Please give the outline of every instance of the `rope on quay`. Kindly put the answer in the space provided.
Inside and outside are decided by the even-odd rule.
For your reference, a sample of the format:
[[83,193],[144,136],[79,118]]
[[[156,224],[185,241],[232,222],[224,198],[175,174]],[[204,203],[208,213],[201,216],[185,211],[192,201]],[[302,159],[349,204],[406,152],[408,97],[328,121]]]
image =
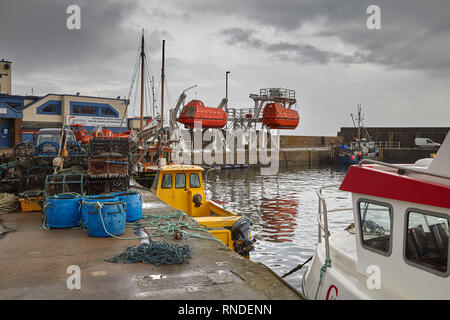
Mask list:
[[189,259],[192,259],[193,250],[190,245],[182,245],[170,244],[165,241],[162,243],[149,239],[149,243],[142,243],[138,246],[128,247],[126,250],[112,258],[104,260],[108,262],[132,264],[133,263],[142,262],[146,264],[153,264],[158,266],[164,264],[176,264],[189,263]]
[[13,212],[17,210],[19,205],[18,198],[18,197],[13,194],[7,193],[0,193],[0,214],[3,213],[8,213]]
[[[182,210],[177,209],[170,213],[158,215],[144,215],[139,221],[126,224],[139,227],[151,227],[152,231],[148,235],[148,237],[158,237],[172,234],[179,231],[185,239],[193,238],[197,238],[209,240],[215,240],[222,243],[223,242],[212,235],[206,228],[194,223],[190,223],[186,220],[187,216]],[[209,235],[204,235],[189,231],[205,232]],[[179,219],[175,220],[168,221],[171,219]]]
[[[222,243],[222,241],[214,237],[209,231],[197,224],[192,224],[185,220],[181,220],[183,217],[184,219],[188,216],[181,210],[175,210],[169,214],[155,215],[144,215],[140,221],[127,223],[125,224],[129,226],[140,227],[151,227],[153,231],[145,236],[129,237],[120,237],[113,234],[108,231],[105,225],[101,211],[103,204],[97,202],[96,207],[99,213],[100,219],[105,232],[112,237],[122,240],[135,240],[146,239],[152,237],[158,237],[173,234],[176,232],[180,232],[185,239],[194,238],[199,238],[209,240],[215,240]],[[200,234],[183,230],[181,229],[183,228],[194,231],[202,231],[207,232],[210,236],[204,236]],[[162,221],[167,220],[177,218],[179,220],[171,221]],[[147,220],[147,222],[141,222]]]

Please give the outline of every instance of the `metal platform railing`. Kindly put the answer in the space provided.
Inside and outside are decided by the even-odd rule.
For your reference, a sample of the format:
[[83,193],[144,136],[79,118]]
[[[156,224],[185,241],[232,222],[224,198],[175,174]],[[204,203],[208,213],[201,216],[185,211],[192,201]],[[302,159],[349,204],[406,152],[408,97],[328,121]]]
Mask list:
[[260,96],[266,96],[270,98],[274,97],[278,98],[295,99],[295,90],[290,89],[278,88],[263,88],[265,89],[260,89]]

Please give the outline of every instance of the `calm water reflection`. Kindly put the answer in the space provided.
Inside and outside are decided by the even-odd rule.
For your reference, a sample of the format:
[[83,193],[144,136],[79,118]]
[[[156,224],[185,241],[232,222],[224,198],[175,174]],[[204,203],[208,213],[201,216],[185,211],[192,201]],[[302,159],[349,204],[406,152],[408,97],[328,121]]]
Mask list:
[[[207,197],[223,205],[226,209],[241,213],[250,218],[253,224],[251,233],[258,238],[251,259],[265,264],[278,274],[282,275],[304,261],[314,253],[317,241],[317,208],[318,202],[316,192],[319,187],[329,184],[340,183],[345,175],[347,168],[325,167],[318,168],[298,168],[280,169],[277,175],[269,176],[260,176],[260,169],[241,169],[223,170],[216,175],[208,174]],[[346,207],[351,207],[351,199],[350,194],[332,190],[326,193],[329,208]],[[329,216],[330,232],[347,227],[353,220],[351,212],[335,212]],[[284,279],[299,290],[301,286],[301,277],[306,270],[302,270]]]

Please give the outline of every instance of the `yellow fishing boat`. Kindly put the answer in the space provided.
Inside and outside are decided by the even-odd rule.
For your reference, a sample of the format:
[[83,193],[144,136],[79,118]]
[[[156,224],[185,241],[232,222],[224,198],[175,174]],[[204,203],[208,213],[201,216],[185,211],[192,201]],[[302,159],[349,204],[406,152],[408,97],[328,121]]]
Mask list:
[[225,243],[229,248],[248,258],[249,252],[253,250],[253,241],[250,234],[250,222],[247,218],[226,210],[213,201],[206,200],[203,184],[202,174],[203,168],[198,166],[190,165],[166,165],[160,167],[153,182],[152,190],[158,198],[165,202],[174,208],[182,210],[189,216],[194,219],[218,239]]

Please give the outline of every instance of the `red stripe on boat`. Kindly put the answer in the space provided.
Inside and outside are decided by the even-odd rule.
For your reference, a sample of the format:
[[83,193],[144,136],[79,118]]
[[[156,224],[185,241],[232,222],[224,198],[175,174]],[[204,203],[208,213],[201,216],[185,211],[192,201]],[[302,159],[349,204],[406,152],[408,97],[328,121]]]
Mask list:
[[410,202],[450,209],[450,187],[443,185],[406,176],[395,173],[381,171],[376,169],[360,166],[351,166],[344,179],[339,190],[346,191],[373,196]]

